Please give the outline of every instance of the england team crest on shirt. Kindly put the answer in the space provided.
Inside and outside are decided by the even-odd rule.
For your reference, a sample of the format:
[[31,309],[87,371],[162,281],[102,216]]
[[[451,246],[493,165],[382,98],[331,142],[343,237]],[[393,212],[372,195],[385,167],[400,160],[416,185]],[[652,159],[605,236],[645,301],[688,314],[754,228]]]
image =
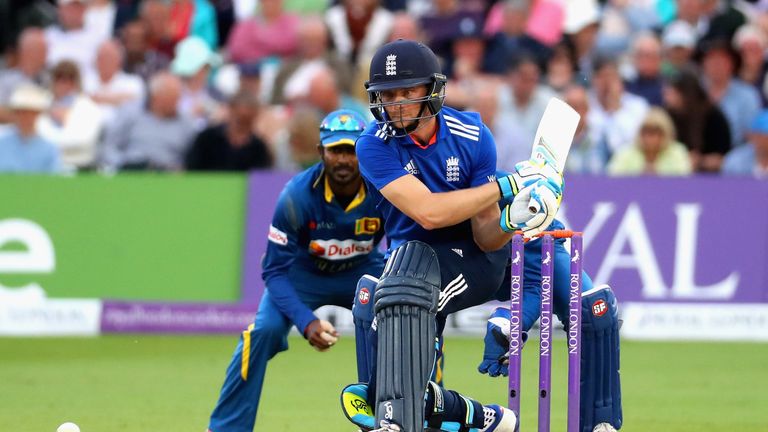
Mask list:
[[459,159],[454,156],[446,159],[446,180],[449,182],[459,182],[460,178]]

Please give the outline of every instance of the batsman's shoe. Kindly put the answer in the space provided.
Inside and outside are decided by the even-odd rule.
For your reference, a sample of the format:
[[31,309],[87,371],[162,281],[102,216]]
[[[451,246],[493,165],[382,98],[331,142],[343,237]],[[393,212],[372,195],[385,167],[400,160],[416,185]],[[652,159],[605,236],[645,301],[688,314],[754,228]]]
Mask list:
[[498,405],[487,405],[483,407],[484,413],[484,426],[479,432],[519,432],[519,424],[517,414],[511,410]]
[[344,414],[349,420],[363,431],[372,431],[375,426],[375,417],[372,409],[367,400],[368,389],[368,385],[364,383],[347,385],[341,392],[341,403]]

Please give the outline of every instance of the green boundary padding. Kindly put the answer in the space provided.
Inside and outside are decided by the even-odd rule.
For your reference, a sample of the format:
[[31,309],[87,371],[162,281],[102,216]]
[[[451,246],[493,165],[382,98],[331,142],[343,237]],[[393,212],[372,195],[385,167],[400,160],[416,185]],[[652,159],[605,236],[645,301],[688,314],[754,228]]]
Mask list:
[[241,253],[243,248],[246,188],[246,176],[237,174],[194,175],[188,174],[123,174],[111,177],[93,174],[73,177],[0,176],[0,226],[9,219],[23,219],[33,222],[45,230],[54,245],[55,269],[50,273],[11,273],[7,267],[9,252],[25,250],[23,242],[9,241],[0,247],[0,285],[18,288],[33,283],[40,284],[51,298],[97,298],[151,300],[234,302],[240,298]]

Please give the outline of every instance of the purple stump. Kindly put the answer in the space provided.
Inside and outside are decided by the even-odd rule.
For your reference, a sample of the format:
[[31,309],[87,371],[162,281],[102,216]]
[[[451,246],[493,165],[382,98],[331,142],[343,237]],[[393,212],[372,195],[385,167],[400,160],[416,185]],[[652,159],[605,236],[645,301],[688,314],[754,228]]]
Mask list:
[[522,343],[522,294],[524,259],[524,241],[521,235],[515,234],[511,244],[511,264],[510,309],[509,379],[508,407],[517,413],[519,420],[520,406]]
[[552,235],[546,234],[542,239],[541,294],[539,365],[539,399],[538,432],[550,432],[551,399],[550,394],[551,389],[552,339],[552,290],[554,263],[554,243]]
[[582,277],[583,259],[582,236],[575,232],[571,239],[571,255],[569,290],[569,317],[567,337],[568,357],[568,409],[567,432],[580,432],[580,363],[581,341],[581,309]]

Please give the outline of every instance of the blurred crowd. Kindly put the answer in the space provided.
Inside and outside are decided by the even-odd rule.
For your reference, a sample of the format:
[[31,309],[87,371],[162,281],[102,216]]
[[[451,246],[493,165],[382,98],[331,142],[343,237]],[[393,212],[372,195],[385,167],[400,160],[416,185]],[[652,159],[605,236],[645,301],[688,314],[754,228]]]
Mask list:
[[165,171],[204,170],[302,169],[317,161],[318,121],[333,109],[348,108],[370,117],[364,85],[371,56],[383,43],[400,38],[421,40],[437,53],[449,78],[446,104],[479,112],[496,139],[499,169],[511,170],[516,162],[528,158],[538,122],[551,95],[563,98],[583,115],[568,161],[568,172],[615,175],[717,173],[763,177],[768,176],[768,0],[223,0],[0,0],[0,172],[61,172],[145,170]]

